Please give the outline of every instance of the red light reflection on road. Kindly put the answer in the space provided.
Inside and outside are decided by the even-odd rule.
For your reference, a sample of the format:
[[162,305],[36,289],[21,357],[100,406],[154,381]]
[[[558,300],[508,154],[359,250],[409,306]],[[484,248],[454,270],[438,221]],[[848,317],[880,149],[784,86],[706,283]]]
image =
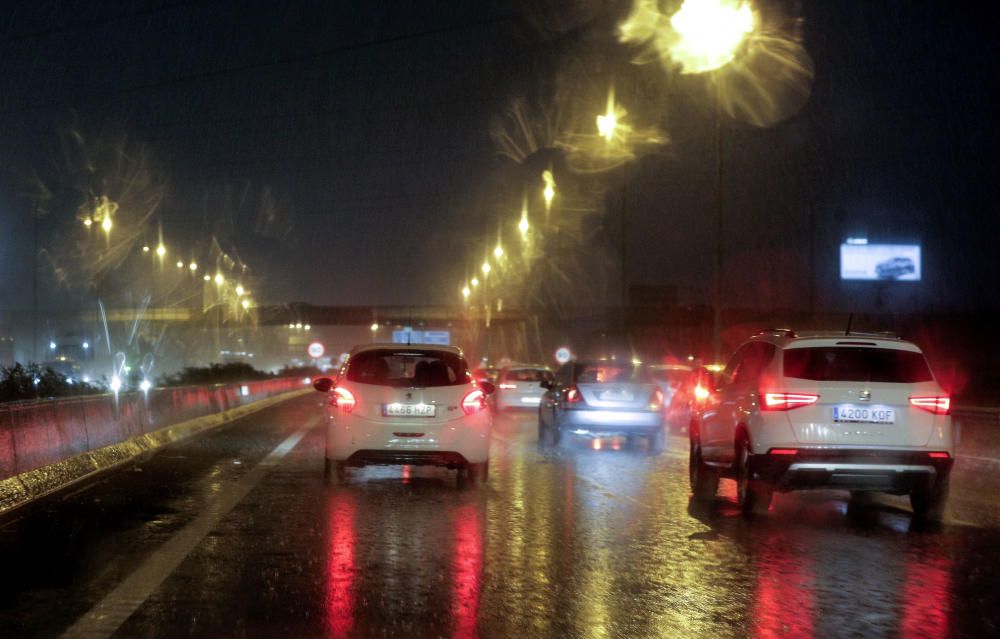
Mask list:
[[353,627],[354,605],[354,582],[356,571],[356,560],[355,553],[356,537],[355,522],[356,506],[353,495],[346,493],[337,493],[332,496],[329,520],[329,532],[330,544],[327,567],[327,588],[326,605],[328,620],[328,626],[331,636],[340,637],[349,634]]
[[813,617],[815,610],[814,578],[811,567],[811,561],[808,557],[786,553],[772,545],[764,549],[757,565],[758,580],[755,596],[754,629],[753,636],[763,639],[782,637],[814,637]]
[[452,566],[453,599],[451,612],[454,622],[455,631],[453,636],[457,639],[477,637],[476,627],[479,607],[482,568],[483,566],[483,542],[478,513],[473,505],[468,504],[457,508],[454,523],[454,552]]
[[950,577],[951,561],[944,557],[909,556],[906,561],[904,587],[901,597],[902,613],[900,637],[944,637],[948,635],[949,608],[951,581]]

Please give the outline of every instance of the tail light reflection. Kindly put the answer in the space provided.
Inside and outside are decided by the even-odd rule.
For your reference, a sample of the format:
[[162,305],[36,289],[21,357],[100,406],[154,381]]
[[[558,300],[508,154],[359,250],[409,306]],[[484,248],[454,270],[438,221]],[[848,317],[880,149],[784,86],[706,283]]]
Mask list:
[[453,636],[457,639],[473,638],[477,636],[477,621],[479,608],[483,562],[483,534],[479,519],[480,515],[472,504],[466,504],[456,510],[454,522],[454,545],[452,567],[452,588],[453,592],[451,613],[455,630]]
[[326,610],[330,635],[336,637],[345,636],[352,631],[354,623],[356,560],[356,530],[355,526],[356,506],[353,495],[349,493],[336,493],[332,497],[328,523],[329,527],[329,551],[327,563]]

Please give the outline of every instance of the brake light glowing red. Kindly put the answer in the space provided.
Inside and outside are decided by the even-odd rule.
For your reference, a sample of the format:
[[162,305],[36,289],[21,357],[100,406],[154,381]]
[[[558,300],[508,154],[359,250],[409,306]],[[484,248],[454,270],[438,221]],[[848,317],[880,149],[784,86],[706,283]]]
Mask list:
[[695,387],[694,392],[694,396],[697,402],[703,402],[709,398],[710,394],[709,390],[700,384]]
[[945,396],[923,396],[919,397],[913,397],[909,398],[909,402],[916,407],[936,415],[947,415],[950,411],[950,398]]
[[761,406],[762,410],[775,410],[784,411],[814,404],[817,402],[820,396],[818,394],[796,393],[772,392],[764,393],[764,400]]
[[356,406],[357,402],[355,397],[347,388],[341,387],[334,388],[335,402],[338,408],[346,413],[351,413]]
[[928,456],[933,459],[946,459],[950,458],[950,454],[947,452],[938,452],[937,451],[928,453]]
[[565,397],[566,401],[570,403],[576,403],[582,401],[582,396],[579,390],[575,387],[571,387],[571,388],[567,390]]
[[478,388],[471,391],[464,396],[461,402],[461,404],[463,411],[466,415],[470,415],[486,407],[486,394]]
[[509,390],[513,390],[517,388],[516,384],[506,383],[502,383],[498,385],[500,389]]
[[798,453],[798,449],[784,448],[773,448],[769,450],[769,454],[776,455],[795,455]]

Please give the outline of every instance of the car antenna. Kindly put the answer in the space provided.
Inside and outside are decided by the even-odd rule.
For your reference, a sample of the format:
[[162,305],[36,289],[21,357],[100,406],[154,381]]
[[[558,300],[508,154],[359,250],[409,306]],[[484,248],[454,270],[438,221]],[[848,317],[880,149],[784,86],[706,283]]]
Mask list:
[[849,315],[848,321],[847,328],[845,332],[845,336],[850,335],[853,322],[853,313],[852,311]]

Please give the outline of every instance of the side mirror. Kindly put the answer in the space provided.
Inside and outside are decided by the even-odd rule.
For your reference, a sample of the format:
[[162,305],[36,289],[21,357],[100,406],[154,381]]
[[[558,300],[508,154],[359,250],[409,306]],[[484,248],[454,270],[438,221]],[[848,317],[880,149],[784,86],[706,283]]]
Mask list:
[[313,384],[314,388],[318,391],[322,393],[327,393],[331,391],[334,386],[334,382],[331,378],[327,377],[322,377],[316,379]]
[[486,381],[479,381],[478,386],[482,392],[486,395],[490,395],[494,393],[496,388],[492,382]]

